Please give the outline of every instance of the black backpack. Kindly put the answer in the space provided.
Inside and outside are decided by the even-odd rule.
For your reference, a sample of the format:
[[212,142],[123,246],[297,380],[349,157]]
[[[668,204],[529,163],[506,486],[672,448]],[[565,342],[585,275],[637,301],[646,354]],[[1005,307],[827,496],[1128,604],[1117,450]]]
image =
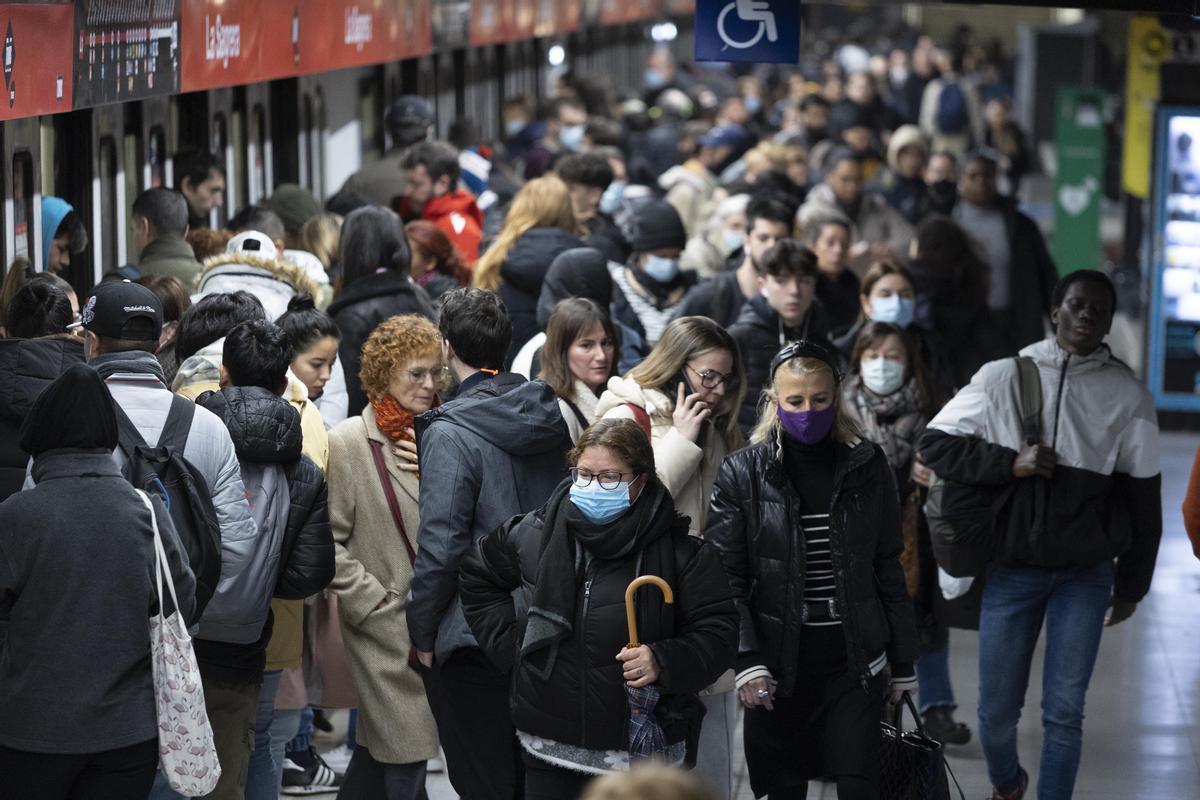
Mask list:
[[209,487],[203,477],[183,455],[195,410],[195,403],[173,394],[170,410],[157,446],[149,446],[119,404],[114,403],[118,423],[119,447],[127,459],[122,474],[134,487],[161,497],[186,553],[195,577],[195,620],[199,617],[217,588],[221,569],[221,544],[220,531]]
[[[1005,517],[1004,510],[1014,496],[1018,483],[1016,479],[1002,488],[976,486],[934,477],[928,492],[924,506],[935,562],[949,575],[960,578],[982,576],[994,557],[999,543],[996,527]],[[1027,357],[1015,357],[1018,379],[1017,391],[1024,444],[1038,443],[1041,436],[1042,386],[1037,364]]]

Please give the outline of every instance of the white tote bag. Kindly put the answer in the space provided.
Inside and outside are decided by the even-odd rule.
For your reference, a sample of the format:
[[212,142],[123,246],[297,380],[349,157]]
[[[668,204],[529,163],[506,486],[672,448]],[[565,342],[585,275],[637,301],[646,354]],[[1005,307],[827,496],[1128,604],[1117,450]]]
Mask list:
[[[176,593],[153,506],[144,492],[138,492],[151,515],[156,551],[155,574],[159,611],[150,621],[151,658],[158,724],[160,769],[172,789],[188,797],[207,795],[216,787],[221,771],[215,748],[212,729],[207,716],[201,679],[189,632],[179,612]],[[163,579],[164,573],[174,611],[168,618],[163,616]]]

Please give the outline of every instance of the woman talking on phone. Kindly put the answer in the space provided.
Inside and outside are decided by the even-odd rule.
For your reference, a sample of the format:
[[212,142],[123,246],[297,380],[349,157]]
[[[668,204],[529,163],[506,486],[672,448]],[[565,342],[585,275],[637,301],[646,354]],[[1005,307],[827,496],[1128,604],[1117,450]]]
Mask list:
[[751,785],[756,797],[804,798],[808,780],[833,775],[840,800],[873,800],[879,797],[879,723],[886,693],[896,702],[916,688],[917,636],[899,557],[902,550],[900,509],[893,471],[880,447],[862,438],[842,405],[838,357],[830,347],[804,340],[782,348],[771,363],[764,409],[750,446],[724,459],[715,484],[705,539],[718,548],[742,619],[736,679],[741,702],[747,707],[743,743]]
[[[722,458],[744,444],[737,418],[745,383],[737,345],[725,329],[707,317],[694,316],[675,319],[667,327],[647,358],[624,377],[612,377],[597,407],[597,416],[606,419],[623,418],[636,420],[650,438],[658,477],[672,497],[677,510],[690,518],[690,533],[703,538],[713,483]],[[732,670],[701,694],[707,712],[699,744],[696,770],[700,778],[720,797],[730,796],[733,770],[731,756],[737,711]]]

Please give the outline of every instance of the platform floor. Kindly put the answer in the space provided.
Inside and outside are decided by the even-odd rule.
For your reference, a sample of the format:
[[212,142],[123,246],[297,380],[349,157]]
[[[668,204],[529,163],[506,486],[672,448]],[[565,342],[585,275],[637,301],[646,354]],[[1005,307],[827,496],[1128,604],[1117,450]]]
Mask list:
[[[1128,622],[1105,632],[1087,703],[1082,762],[1075,797],[1088,800],[1181,800],[1200,798],[1200,562],[1192,555],[1179,512],[1194,454],[1200,442],[1195,434],[1164,435],[1164,536],[1151,593]],[[951,667],[960,706],[958,717],[976,729],[977,637],[969,632],[953,632]],[[1036,780],[1041,741],[1040,720],[1041,651],[1039,647],[1020,731],[1021,762]],[[976,740],[969,745],[949,750],[949,760],[968,800],[981,800],[990,794],[983,757]],[[444,774],[431,775],[427,784],[431,800],[449,800],[456,796]],[[832,786],[814,785],[809,791],[809,800],[833,800],[837,794]],[[739,773],[736,800],[753,798],[743,768]]]

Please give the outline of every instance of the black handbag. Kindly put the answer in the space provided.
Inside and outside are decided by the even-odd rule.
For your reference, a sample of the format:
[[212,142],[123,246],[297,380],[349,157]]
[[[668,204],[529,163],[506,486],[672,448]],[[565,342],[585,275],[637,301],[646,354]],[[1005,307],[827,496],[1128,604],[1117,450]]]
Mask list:
[[895,724],[882,722],[881,765],[881,800],[951,800],[949,780],[953,778],[960,800],[966,800],[962,790],[945,760],[942,744],[925,733],[917,710],[907,693],[904,699],[918,727],[913,731],[902,731],[899,721],[900,710],[897,706]]

